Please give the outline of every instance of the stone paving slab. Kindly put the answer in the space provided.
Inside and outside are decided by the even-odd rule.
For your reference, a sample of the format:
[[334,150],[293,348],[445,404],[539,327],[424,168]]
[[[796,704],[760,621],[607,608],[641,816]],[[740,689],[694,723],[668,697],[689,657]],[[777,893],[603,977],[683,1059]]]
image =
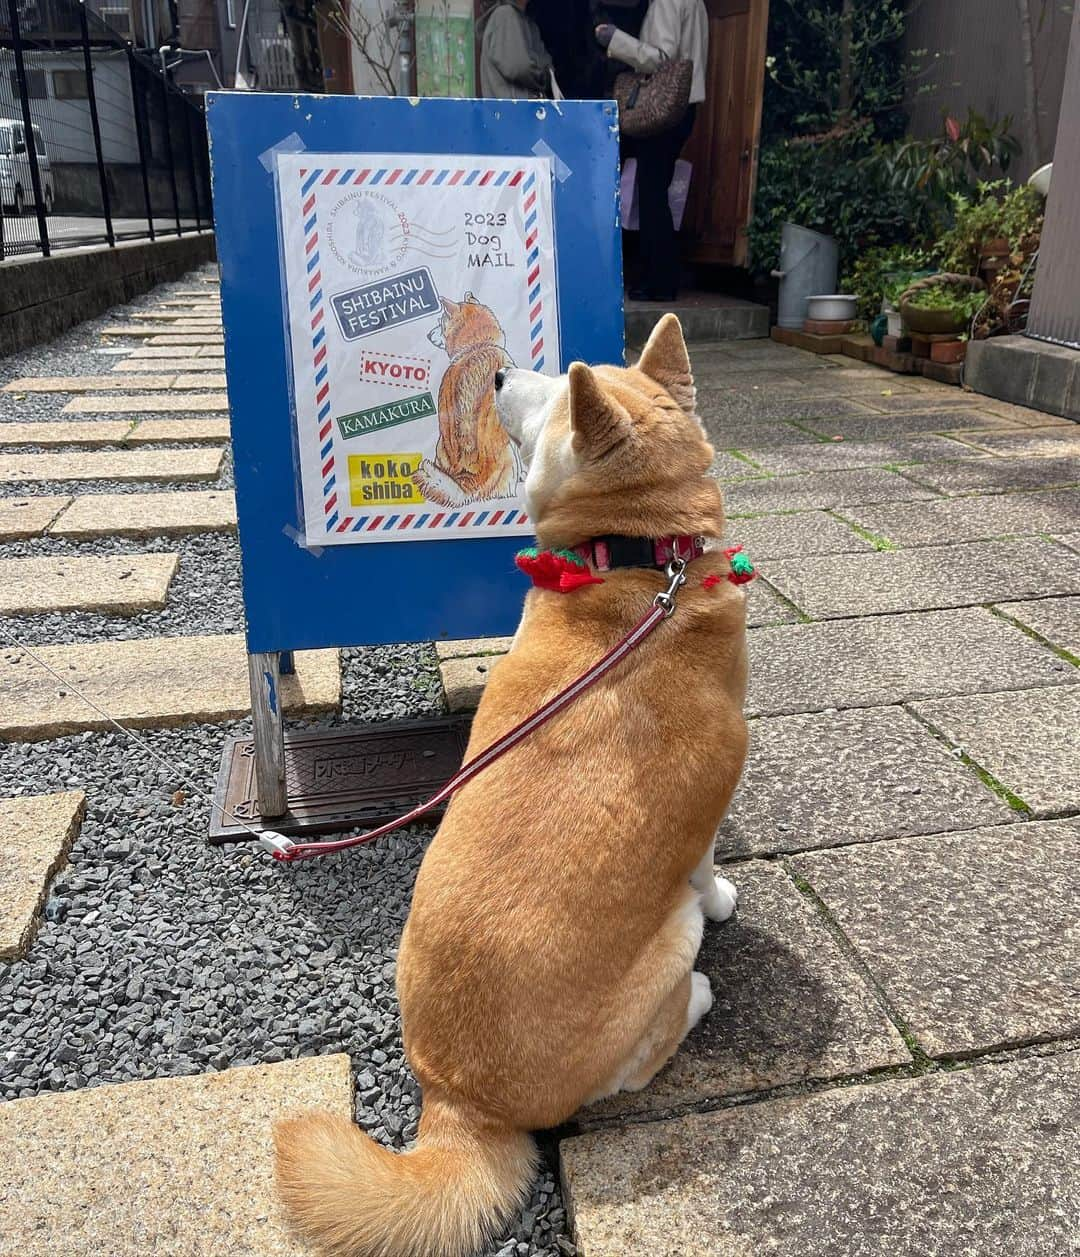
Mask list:
[[165,607],[169,585],[180,562],[177,554],[147,554],[139,555],[77,556],[69,555],[0,559],[0,614],[24,615],[74,610],[129,615]]
[[446,658],[440,662],[439,668],[448,710],[452,713],[475,710],[478,704],[492,667],[499,657],[485,654],[474,656]]
[[[118,373],[125,371],[136,374],[166,371],[196,375],[201,379],[224,373],[224,358],[219,356],[204,359],[195,357],[185,358],[150,358],[138,356],[123,359],[112,369]],[[176,381],[173,387],[186,387]],[[192,387],[203,387],[201,383]]]
[[76,397],[65,406],[63,413],[122,413],[166,412],[183,413],[197,411],[228,411],[227,393],[183,393],[164,392],[159,394],[136,395],[128,397]]
[[178,390],[191,389],[208,389],[225,390],[227,385],[226,376],[223,371],[213,370],[207,368],[199,368],[203,373],[180,374],[172,386]]
[[115,374],[56,377],[29,377],[17,379],[4,386],[3,391],[13,393],[81,393],[102,390],[122,390],[149,391],[168,388],[173,385],[174,375],[168,374],[125,376],[119,372],[123,364],[118,364]]
[[1062,532],[1080,527],[1080,489],[1059,489],[1039,492],[1023,492],[895,505],[872,505],[847,508],[841,513],[848,519],[879,536],[901,546],[912,546],[986,539],[998,536]]
[[915,387],[907,392],[895,390],[872,404],[884,413],[899,413],[909,410],[966,410],[990,413],[990,399],[978,394],[929,381],[930,387]]
[[145,338],[155,334],[155,328],[137,324],[117,324],[101,329],[100,336],[114,338]]
[[899,706],[757,719],[750,723],[751,741],[747,762],[729,814],[719,833],[717,855],[723,858],[772,854],[1011,822],[1018,814],[945,748],[927,729]]
[[828,440],[838,436],[853,441],[885,441],[921,433],[963,433],[969,431],[981,432],[995,430],[1020,431],[1020,426],[1005,418],[955,408],[950,410],[920,410],[889,415],[871,414],[864,417],[844,417],[804,420],[804,426],[810,431]]
[[0,1107],[0,1141],[19,1152],[0,1167],[0,1251],[25,1257],[143,1257],[149,1254],[188,1257],[302,1257],[310,1250],[290,1234],[278,1210],[273,1184],[271,1130],[274,1122],[287,1113],[313,1107],[352,1117],[352,1083],[349,1056],[340,1054],[259,1066],[243,1066],[205,1075],[123,1083],[11,1101]]
[[932,1056],[956,1055],[1080,1033],[1080,944],[1076,908],[1080,900],[1080,819],[1034,822],[933,837],[918,837],[799,856],[793,860],[866,963],[921,1046]]
[[828,554],[871,550],[873,544],[845,523],[822,511],[809,511],[791,514],[741,518],[730,523],[725,544],[742,544],[754,563],[796,555]]
[[224,452],[219,449],[194,449],[190,450],[127,450],[96,452],[0,455],[0,483],[15,483],[29,481],[88,481],[92,480],[188,482],[214,480],[220,474]]
[[[70,503],[48,530],[50,534],[80,540],[111,536],[124,537],[142,537],[160,535],[177,535],[195,532],[222,532],[235,530],[237,520],[234,494],[230,491],[207,491],[173,492],[164,491],[135,494],[94,494],[59,500]],[[0,512],[6,501],[0,498]]]
[[997,609],[1011,616],[1039,634],[1055,646],[1080,659],[1080,597],[1065,597],[1061,598],[1042,598],[1030,601],[999,603]]
[[[63,793],[0,799],[0,963],[23,957],[29,948],[53,876],[66,861],[72,843],[80,827],[85,808],[85,796],[80,790]],[[2,1230],[0,1230],[0,1252],[3,1248]],[[0,1213],[3,1196],[0,1190]]]
[[1024,459],[989,458],[944,464],[929,464],[907,469],[904,474],[913,480],[948,494],[1011,492],[1022,489],[1044,489],[1080,483],[1080,458],[1035,457]]
[[1052,415],[1034,408],[1022,406],[988,397],[981,397],[978,406],[983,412],[1006,418],[1019,425],[1039,428],[1059,425],[1065,427],[1076,422],[1058,415]]
[[913,709],[1020,799],[1040,818],[1080,810],[1080,690],[1070,687],[1046,689],[1027,689],[1018,693],[984,694],[916,704]]
[[436,641],[434,645],[438,659],[444,660],[492,655],[500,655],[508,652],[513,637],[484,637],[478,638]]
[[0,541],[12,541],[40,535],[72,500],[66,496],[37,496],[35,497],[0,498]]
[[[212,635],[35,647],[37,656],[118,721],[136,727],[160,727],[243,718],[251,709],[243,635]],[[103,717],[18,648],[0,649],[0,739],[29,741],[56,737],[83,730],[110,727]],[[296,652],[296,674],[282,677],[280,696],[284,709],[297,716],[337,711],[341,695],[338,651],[330,650]]]
[[1067,426],[1036,428],[1014,431],[982,432],[965,438],[972,446],[1003,457],[1030,457],[1047,456],[1056,457],[1080,455],[1080,425],[1074,423]]
[[786,510],[806,510],[856,504],[920,500],[939,496],[931,489],[917,484],[892,471],[880,469],[821,472],[776,477],[733,484],[725,492],[725,504],[728,515]]
[[125,420],[108,421],[60,421],[54,422],[44,421],[0,423],[0,446],[6,447],[28,445],[41,447],[82,446],[95,446],[119,444],[131,430],[132,422]]
[[745,447],[806,443],[814,438],[812,434],[794,424],[767,421],[755,422],[728,423],[723,417],[711,419],[703,418],[709,440],[717,450],[741,450]]
[[773,447],[739,447],[740,451],[770,473],[791,473],[854,469],[895,464],[946,461],[980,456],[980,452],[949,438],[932,434],[923,437],[900,438],[890,441],[867,441],[811,442],[804,444]]
[[35,422],[0,423],[0,447],[31,446],[48,447],[158,444],[165,442],[222,442],[230,438],[229,419],[218,419],[166,419],[137,422],[126,420]]
[[[169,347],[140,345],[130,347],[131,356],[121,360],[114,369],[119,370],[129,369],[131,363],[141,360],[151,360],[188,359],[196,357],[200,351],[197,346],[183,346]],[[154,370],[162,370],[162,366],[155,366]],[[184,369],[188,369],[185,360]]]
[[721,451],[715,454],[712,464],[707,473],[723,482],[737,481],[761,476],[760,470],[745,460],[727,452]]
[[1080,1121],[1080,1052],[1050,1058],[991,1064],[920,1078],[841,1088],[564,1140],[559,1147],[563,1190],[581,1257],[904,1257],[981,1257],[1009,1253],[1024,1257],[1076,1257],[1080,1186],[1075,1154],[1075,1132]]
[[881,706],[909,700],[1074,683],[1080,680],[1080,671],[1008,623],[979,607],[754,629],[749,633],[750,677],[747,713],[751,715],[779,715],[839,708]]
[[216,352],[220,353],[223,346],[223,337],[215,335],[188,333],[187,334],[165,335],[155,335],[147,342],[151,346],[176,346],[217,347]]
[[1069,534],[1061,534],[1056,539],[1071,548],[1080,552],[1080,532]]
[[774,560],[769,566],[769,579],[781,593],[815,620],[983,604],[1007,599],[1080,593],[1080,559],[1047,540],[1031,536],[1013,541],[975,541],[960,545],[922,547],[904,550]]
[[644,1091],[619,1095],[583,1111],[575,1119],[586,1126],[602,1118],[667,1110],[746,1092],[912,1062],[901,1037],[866,984],[834,942],[820,916],[778,865],[756,861],[725,866],[722,872],[739,887],[738,913],[724,924],[706,923],[704,940],[694,969],[709,975],[714,991],[714,1006],[683,1043],[673,1060]]
[[697,412],[705,419],[718,424],[731,424],[759,420],[776,423],[782,421],[799,421],[810,425],[816,420],[823,423],[845,417],[858,417],[864,422],[874,414],[853,400],[828,396],[818,398],[792,397],[779,397],[764,389],[755,392],[741,389],[703,387],[699,385],[697,392]]
[[220,309],[216,309],[213,303],[204,303],[205,314],[194,312],[194,307],[190,306],[180,310],[161,307],[153,310],[135,312],[131,317],[137,321],[162,322],[189,321],[215,321],[220,323]]
[[[778,398],[806,397],[811,398],[826,398],[839,397],[856,402],[867,411],[876,411],[880,405],[888,405],[894,396],[915,395],[917,391],[913,383],[884,381],[874,374],[859,370],[830,369],[824,372],[808,372],[801,376],[790,372],[759,378],[758,385],[761,389]],[[933,401],[925,400],[922,405],[932,405]]]
[[124,443],[131,446],[169,442],[222,442],[230,439],[230,423],[228,418],[212,419],[169,419],[142,420],[131,430]]
[[763,577],[752,582],[747,588],[747,626],[752,627],[768,625],[798,623],[804,618],[771,588]]

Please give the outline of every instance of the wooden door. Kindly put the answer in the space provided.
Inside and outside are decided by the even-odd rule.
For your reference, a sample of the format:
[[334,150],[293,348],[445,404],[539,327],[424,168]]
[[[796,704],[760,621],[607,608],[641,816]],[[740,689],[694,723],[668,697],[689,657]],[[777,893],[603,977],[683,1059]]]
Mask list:
[[690,257],[697,262],[744,266],[747,252],[745,233],[752,205],[760,128],[769,0],[705,0],[709,21],[709,46],[705,103],[699,106],[695,125],[682,155],[693,164],[693,175],[683,230],[694,238]]

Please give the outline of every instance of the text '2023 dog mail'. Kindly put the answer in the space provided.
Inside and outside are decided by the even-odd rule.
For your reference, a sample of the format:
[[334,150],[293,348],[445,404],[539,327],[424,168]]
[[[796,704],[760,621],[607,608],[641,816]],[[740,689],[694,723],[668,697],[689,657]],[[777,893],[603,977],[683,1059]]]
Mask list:
[[494,373],[510,365],[557,374],[560,362],[550,164],[547,158],[338,153],[277,155],[276,165],[288,301],[291,359],[306,543],[314,545],[532,534],[519,494],[523,475],[519,457],[494,416]]

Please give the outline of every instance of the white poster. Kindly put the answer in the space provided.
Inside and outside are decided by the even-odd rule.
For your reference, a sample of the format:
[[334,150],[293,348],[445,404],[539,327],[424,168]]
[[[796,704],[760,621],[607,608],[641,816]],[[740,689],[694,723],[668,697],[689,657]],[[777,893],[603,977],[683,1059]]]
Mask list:
[[518,495],[523,475],[520,459],[495,417],[493,380],[497,369],[516,366],[558,374],[559,352],[550,166],[546,158],[341,153],[278,155],[277,162],[305,537],[309,545],[532,534]]

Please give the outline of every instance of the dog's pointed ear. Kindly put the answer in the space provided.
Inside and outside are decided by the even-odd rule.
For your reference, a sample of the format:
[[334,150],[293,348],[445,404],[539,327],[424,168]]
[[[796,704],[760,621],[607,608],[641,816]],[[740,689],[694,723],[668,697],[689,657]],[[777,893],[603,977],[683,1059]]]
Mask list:
[[683,411],[694,412],[696,394],[689,357],[679,319],[674,313],[667,313],[655,325],[639,358],[636,368],[667,390]]
[[629,416],[619,404],[605,394],[594,372],[583,362],[573,362],[569,369],[570,423],[575,451],[597,458],[601,457],[626,437],[630,426]]

